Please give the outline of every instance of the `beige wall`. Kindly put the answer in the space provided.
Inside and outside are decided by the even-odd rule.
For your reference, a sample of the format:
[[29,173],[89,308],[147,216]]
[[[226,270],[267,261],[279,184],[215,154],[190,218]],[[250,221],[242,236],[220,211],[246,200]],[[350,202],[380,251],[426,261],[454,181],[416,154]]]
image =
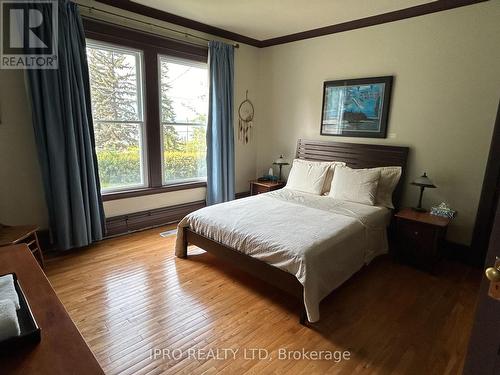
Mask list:
[[29,223],[38,224],[45,228],[48,223],[47,212],[42,187],[41,177],[38,165],[33,131],[28,103],[25,91],[23,72],[16,70],[0,70],[0,203],[0,223],[11,224],[24,224]]
[[[292,159],[298,138],[365,143],[378,143],[410,146],[408,174],[408,181],[425,171],[439,188],[425,191],[425,206],[445,201],[460,212],[449,230],[449,239],[468,244],[471,238],[500,91],[500,2],[488,2],[472,6],[363,29],[356,30],[264,49],[261,56],[261,99],[260,127],[258,157],[258,173],[265,171],[275,156],[282,152]],[[395,77],[388,128],[389,138],[381,140],[361,138],[319,136],[321,115],[322,87],[324,80],[390,75]],[[416,204],[417,188],[407,186],[403,199],[405,205]]]
[[206,196],[206,188],[197,188],[195,189],[183,190],[143,196],[117,200],[113,200],[104,202],[105,211],[107,216],[111,217],[130,213],[143,211],[160,207],[165,207],[197,201],[204,200]]

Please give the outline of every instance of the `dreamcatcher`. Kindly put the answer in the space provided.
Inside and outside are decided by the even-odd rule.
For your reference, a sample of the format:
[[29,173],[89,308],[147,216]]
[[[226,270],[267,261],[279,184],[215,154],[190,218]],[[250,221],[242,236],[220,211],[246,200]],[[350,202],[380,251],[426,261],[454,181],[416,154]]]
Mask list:
[[249,142],[251,129],[253,126],[254,111],[254,107],[252,103],[248,98],[248,90],[246,90],[246,98],[240,105],[238,111],[239,118],[238,133],[238,140],[246,144]]

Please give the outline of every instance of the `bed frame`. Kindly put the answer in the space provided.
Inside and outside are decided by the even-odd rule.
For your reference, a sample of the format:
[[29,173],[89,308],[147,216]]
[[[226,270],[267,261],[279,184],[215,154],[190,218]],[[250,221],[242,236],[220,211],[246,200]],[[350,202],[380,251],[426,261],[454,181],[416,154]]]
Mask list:
[[[307,140],[298,139],[296,158],[307,160],[324,161],[343,161],[351,168],[369,168],[385,166],[402,166],[402,175],[393,195],[394,207],[399,208],[408,152],[408,147],[348,143]],[[282,290],[298,299],[302,307],[299,320],[302,325],[307,322],[303,300],[303,287],[293,274],[288,273],[266,263],[251,257],[237,250],[210,239],[193,231],[185,226],[184,231],[184,241],[182,259],[187,257],[188,244],[196,245],[206,251],[222,258],[226,261],[252,275]]]

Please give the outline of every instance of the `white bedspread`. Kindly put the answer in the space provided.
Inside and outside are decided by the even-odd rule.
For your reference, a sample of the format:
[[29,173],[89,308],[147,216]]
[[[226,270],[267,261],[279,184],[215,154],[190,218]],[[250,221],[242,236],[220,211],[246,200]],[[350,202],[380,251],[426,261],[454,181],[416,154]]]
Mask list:
[[223,244],[295,275],[304,288],[304,302],[309,322],[319,321],[319,304],[322,299],[348,279],[364,265],[380,254],[387,252],[386,226],[390,217],[390,211],[383,207],[369,206],[285,189],[203,208],[188,215],[179,223],[176,242],[176,255],[182,255],[183,233],[182,228],[188,226],[194,231]]

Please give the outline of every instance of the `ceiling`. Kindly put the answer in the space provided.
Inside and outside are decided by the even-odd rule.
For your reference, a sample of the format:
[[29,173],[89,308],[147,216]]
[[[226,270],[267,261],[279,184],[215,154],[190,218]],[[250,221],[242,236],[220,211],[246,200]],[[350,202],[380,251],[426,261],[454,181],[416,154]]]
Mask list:
[[428,0],[133,0],[133,2],[180,16],[259,40],[264,40],[327,26],[394,11],[432,2]]

